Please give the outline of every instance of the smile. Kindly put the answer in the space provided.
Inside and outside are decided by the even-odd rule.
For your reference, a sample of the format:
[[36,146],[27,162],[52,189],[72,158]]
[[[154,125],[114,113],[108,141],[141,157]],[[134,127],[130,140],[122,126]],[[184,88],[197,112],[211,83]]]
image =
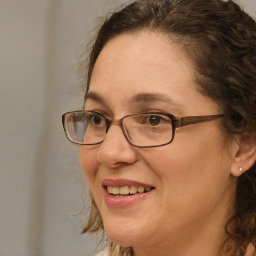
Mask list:
[[128,180],[119,179],[117,180],[109,179],[105,179],[103,182],[103,186],[105,202],[110,208],[123,208],[130,207],[143,201],[150,196],[155,189],[155,187],[154,187],[149,184],[144,184],[139,182]]
[[108,193],[117,196],[125,196],[137,194],[148,192],[152,190],[154,188],[152,187],[134,186],[134,185],[132,186],[125,186],[119,187],[107,186],[107,189]]

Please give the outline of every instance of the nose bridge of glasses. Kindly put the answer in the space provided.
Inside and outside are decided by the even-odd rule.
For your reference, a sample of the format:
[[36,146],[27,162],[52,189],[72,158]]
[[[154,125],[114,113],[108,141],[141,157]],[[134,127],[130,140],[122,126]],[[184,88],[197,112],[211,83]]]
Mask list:
[[107,119],[107,127],[106,132],[108,132],[108,131],[111,126],[111,125],[115,125],[120,126],[123,131],[122,122],[123,118],[119,119]]
[[[107,119],[106,135],[105,135],[106,137],[109,130],[112,125],[119,126],[121,130],[121,132],[125,138],[130,143],[131,143],[129,139],[129,135],[128,135],[129,133],[125,127],[124,128],[123,121],[124,117],[120,119]],[[113,131],[115,135],[116,132],[117,131]]]
[[113,120],[111,120],[111,124],[118,125],[118,126],[122,126],[122,119],[116,119],[118,120],[115,119]]

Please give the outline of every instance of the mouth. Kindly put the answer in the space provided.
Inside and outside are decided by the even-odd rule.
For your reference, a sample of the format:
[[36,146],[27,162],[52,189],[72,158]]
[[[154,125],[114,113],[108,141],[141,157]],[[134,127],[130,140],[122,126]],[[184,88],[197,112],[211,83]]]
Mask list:
[[146,187],[142,186],[137,186],[133,185],[129,186],[123,186],[119,187],[117,186],[113,186],[107,185],[109,186],[104,186],[104,187],[107,191],[110,194],[117,197],[124,197],[139,194],[146,193],[151,191],[156,188],[153,187],[147,186]]
[[104,192],[105,201],[108,206],[112,208],[122,208],[129,207],[138,203],[142,201],[146,200],[147,197],[151,198],[150,196],[155,189],[152,185],[146,184],[141,183],[136,181],[120,179],[116,180],[110,179],[105,179],[102,184]]

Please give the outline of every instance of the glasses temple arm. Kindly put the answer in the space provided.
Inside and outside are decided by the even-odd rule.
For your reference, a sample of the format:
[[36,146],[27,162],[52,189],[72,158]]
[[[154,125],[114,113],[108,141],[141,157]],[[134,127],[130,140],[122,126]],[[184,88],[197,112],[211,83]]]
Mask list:
[[217,115],[199,116],[193,116],[183,117],[175,120],[175,126],[177,127],[181,127],[189,125],[198,123],[205,122],[213,120],[220,118],[224,116],[224,114],[219,114]]

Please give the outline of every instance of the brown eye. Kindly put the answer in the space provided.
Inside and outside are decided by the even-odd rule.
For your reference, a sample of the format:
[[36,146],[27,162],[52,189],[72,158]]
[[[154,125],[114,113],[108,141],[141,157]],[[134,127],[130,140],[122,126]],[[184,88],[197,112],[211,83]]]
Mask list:
[[156,115],[150,115],[152,116],[148,116],[148,124],[150,124],[152,126],[156,126],[160,124],[161,122],[161,117]]
[[88,113],[87,120],[89,125],[97,126],[104,125],[105,123],[105,118],[99,115],[94,113],[90,113],[89,115]]
[[96,115],[94,115],[91,119],[92,123],[96,125],[102,124],[100,123],[103,121],[101,117]]

